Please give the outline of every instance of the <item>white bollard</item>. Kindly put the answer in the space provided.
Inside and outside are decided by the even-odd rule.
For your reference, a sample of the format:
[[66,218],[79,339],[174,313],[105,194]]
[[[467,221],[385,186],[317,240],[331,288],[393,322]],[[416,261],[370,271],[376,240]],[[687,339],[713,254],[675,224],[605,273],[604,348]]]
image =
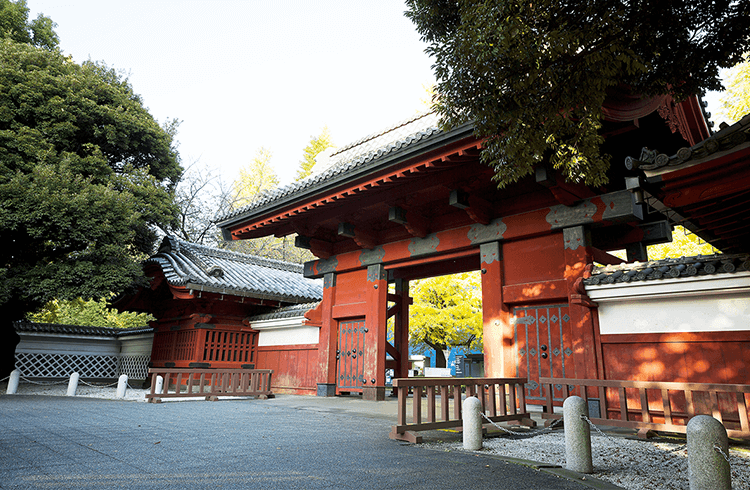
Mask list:
[[155,383],[155,388],[154,393],[157,394],[162,394],[163,386],[163,382],[164,380],[162,376],[158,375],[157,375]]
[[566,469],[582,473],[593,473],[590,427],[587,421],[582,418],[583,415],[588,416],[587,404],[583,399],[577,396],[570,396],[565,400],[563,405],[564,419],[564,426],[566,453]]
[[20,379],[20,372],[18,369],[14,369],[11,373],[9,377],[8,385],[7,387],[6,394],[16,394],[19,385]]
[[688,469],[689,485],[690,490],[732,490],[730,464],[717,450],[714,445],[721,449],[724,455],[728,455],[728,441],[726,429],[717,419],[706,415],[697,415],[690,419],[687,425]]
[[73,372],[70,376],[66,396],[76,396],[77,389],[79,381],[79,373]]
[[477,397],[467,397],[463,402],[463,412],[462,416],[463,424],[463,446],[465,450],[470,450],[475,451],[481,449],[483,445],[482,437],[483,435],[482,430],[481,403]]
[[125,397],[127,387],[128,377],[125,373],[119,377],[119,379],[117,389],[116,398],[120,398],[120,399]]

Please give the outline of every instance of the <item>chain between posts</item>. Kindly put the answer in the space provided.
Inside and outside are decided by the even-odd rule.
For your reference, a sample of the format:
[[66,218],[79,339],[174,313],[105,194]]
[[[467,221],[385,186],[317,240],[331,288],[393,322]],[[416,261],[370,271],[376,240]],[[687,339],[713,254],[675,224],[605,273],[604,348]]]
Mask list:
[[[41,382],[31,380],[21,375],[20,379],[28,383],[40,386],[48,386],[63,385],[69,382],[67,381]],[[90,387],[97,388],[102,388],[113,387],[117,385],[118,381],[108,384],[96,384],[87,382],[83,380],[79,380],[79,384],[80,383]],[[129,389],[135,389],[128,383],[127,385]],[[6,377],[5,379],[0,380],[0,382],[4,381],[10,377]]]
[[67,383],[68,383],[68,381],[46,382],[39,382],[31,380],[23,376],[20,376],[20,380],[21,379],[28,383],[40,386],[46,386],[63,385]]
[[[599,434],[604,436],[614,441],[614,438],[604,433],[585,415],[581,415],[581,419],[582,419],[588,422],[590,426],[594,428]],[[728,463],[730,462],[729,455],[723,451],[723,450],[716,442],[713,446],[713,449],[720,454]],[[687,444],[684,444],[676,448],[665,451],[668,453],[676,452],[687,449]]]
[[727,455],[719,445],[715,443],[713,446],[714,450],[723,456],[723,457],[728,463],[730,462],[728,454]]
[[[101,388],[112,387],[117,385],[119,381],[108,384],[99,384],[89,383],[85,381],[81,380],[79,380],[79,382],[87,386],[97,388]],[[128,383],[128,387],[132,389],[129,385]]]
[[484,412],[480,412],[480,415],[485,419],[492,425],[497,428],[509,434],[516,436],[520,436],[529,438],[549,432],[551,432],[555,426],[562,422],[563,419],[559,419],[555,421],[548,427],[541,429],[536,430],[532,430],[528,432],[520,432],[511,430],[501,426],[496,423],[489,418]]

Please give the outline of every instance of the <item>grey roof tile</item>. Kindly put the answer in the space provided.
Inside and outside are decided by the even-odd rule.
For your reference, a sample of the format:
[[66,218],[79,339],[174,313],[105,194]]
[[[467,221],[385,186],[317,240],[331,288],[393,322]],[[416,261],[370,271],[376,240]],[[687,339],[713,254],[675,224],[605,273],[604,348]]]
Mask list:
[[321,300],[323,286],[320,280],[304,278],[302,265],[219,249],[191,243],[168,236],[164,238],[157,254],[147,259],[147,263],[153,263],[159,265],[170,284],[196,290],[293,303],[303,303]]
[[288,318],[301,317],[308,311],[317,307],[319,303],[317,302],[307,303],[294,305],[283,307],[271,312],[256,315],[249,318],[249,322]]
[[643,170],[647,176],[661,172],[686,167],[711,156],[712,154],[733,149],[750,141],[750,113],[731,126],[723,124],[721,129],[708,138],[691,147],[683,147],[672,156],[643,147],[639,158],[627,157],[624,164],[629,170],[638,169]]
[[430,138],[440,133],[438,116],[432,112],[419,114],[379,132],[374,133],[351,144],[344,146],[331,155],[330,161],[322,171],[319,170],[302,180],[261,193],[253,202],[241,208],[216,217],[215,222],[222,222],[270,205],[286,197],[324,184],[337,176],[344,175],[357,169],[366,167],[384,157],[405,149],[419,142]]
[[750,270],[750,254],[716,254],[714,255],[700,255],[692,257],[670,258],[655,261],[628,263],[599,267],[594,269],[591,276],[583,281],[587,286],[676,278],[689,276],[723,274]]
[[153,328],[148,326],[127,328],[116,328],[85,326],[56,324],[20,321],[14,323],[16,332],[65,334],[69,335],[88,336],[111,337],[122,337],[139,334],[152,332]]

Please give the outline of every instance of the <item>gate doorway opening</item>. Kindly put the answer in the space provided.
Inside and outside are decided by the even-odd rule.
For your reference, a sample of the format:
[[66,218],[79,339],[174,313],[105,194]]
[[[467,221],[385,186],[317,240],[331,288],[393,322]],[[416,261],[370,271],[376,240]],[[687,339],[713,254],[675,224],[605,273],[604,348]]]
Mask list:
[[388,269],[389,286],[386,321],[385,364],[387,382],[394,378],[425,375],[425,369],[412,369],[415,360],[424,359],[424,367],[441,368],[430,372],[446,375],[454,374],[453,364],[457,352],[481,354],[483,336],[482,297],[479,254],[477,250],[466,252],[464,256],[413,264],[402,265]]

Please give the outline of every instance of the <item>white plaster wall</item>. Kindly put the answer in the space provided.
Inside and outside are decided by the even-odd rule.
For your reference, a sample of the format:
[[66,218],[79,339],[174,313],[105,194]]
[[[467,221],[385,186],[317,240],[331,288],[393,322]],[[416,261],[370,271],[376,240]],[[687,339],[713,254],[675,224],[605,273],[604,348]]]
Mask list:
[[741,273],[650,281],[586,287],[590,298],[599,304],[600,334],[626,334],[737,331],[750,330],[750,273]]
[[254,322],[251,325],[252,328],[259,331],[258,346],[271,346],[294,345],[319,344],[319,339],[320,327],[307,325],[304,324],[305,318],[301,315],[300,317]]
[[109,337],[80,337],[43,334],[42,335],[24,332],[19,332],[21,340],[16,349],[17,353],[73,354],[78,355],[90,355],[105,356],[109,355],[118,356],[120,352],[120,344],[117,338]]
[[152,351],[154,332],[138,335],[131,335],[120,338],[121,347],[120,352],[122,355],[135,356],[145,355],[150,356]]

